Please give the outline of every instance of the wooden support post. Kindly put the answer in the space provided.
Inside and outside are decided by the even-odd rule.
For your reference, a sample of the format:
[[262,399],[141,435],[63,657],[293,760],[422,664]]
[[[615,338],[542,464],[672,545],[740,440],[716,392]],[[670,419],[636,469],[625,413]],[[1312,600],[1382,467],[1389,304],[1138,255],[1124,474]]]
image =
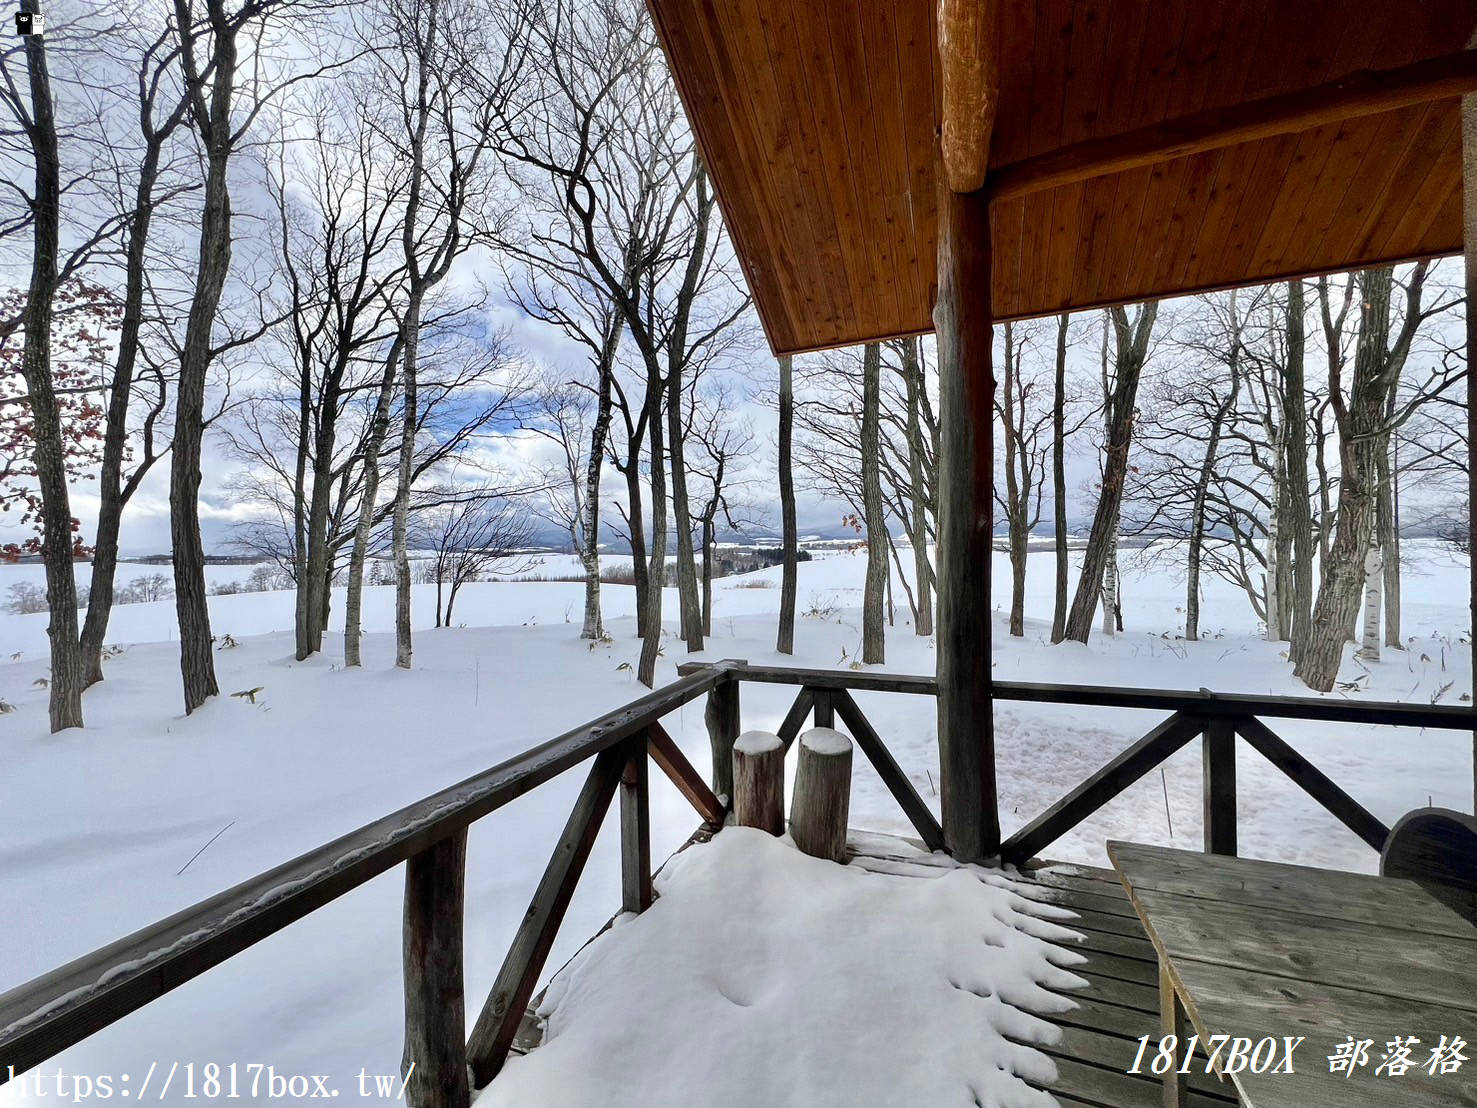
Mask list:
[[644,733],[625,742],[626,758],[621,777],[620,803],[623,907],[626,912],[639,913],[649,907],[653,900],[651,862],[648,770],[647,756],[648,740]]
[[732,747],[740,732],[739,680],[726,676],[708,694],[705,712],[705,721],[709,735],[712,755],[712,791],[731,809],[733,801]]
[[799,750],[789,830],[798,848],[808,854],[838,862],[845,862],[853,742],[845,735],[830,728],[817,727],[806,732],[799,738]]
[[[1461,100],[1463,153],[1464,234],[1465,284],[1467,292],[1466,329],[1466,351],[1469,370],[1466,411],[1468,442],[1469,609],[1472,629],[1477,634],[1477,386],[1472,379],[1470,367],[1477,367],[1477,94],[1467,94]],[[1473,811],[1477,814],[1477,730],[1473,732]],[[1472,651],[1472,697],[1477,701],[1477,648]],[[1476,38],[1469,46],[1477,45]]]
[[992,369],[991,272],[988,201],[984,191],[958,194],[941,184],[939,196],[938,297],[934,315],[938,338],[940,454],[938,468],[937,626],[938,732],[940,751],[942,827],[949,852],[963,861],[981,861],[997,853],[1000,843],[994,759],[991,678],[992,443],[994,378]]
[[626,753],[619,747],[611,747],[598,754],[501,968],[493,988],[478,1017],[467,1045],[468,1062],[477,1088],[485,1087],[500,1071],[519,1026],[621,776]]
[[813,688],[813,725],[817,728],[834,728],[835,716],[831,691]]
[[1174,1036],[1175,1047],[1172,1054],[1172,1063],[1163,1077],[1163,1108],[1184,1108],[1188,1103],[1188,1085],[1179,1071],[1184,1061],[1183,1044],[1193,1032],[1182,1002],[1175,988],[1165,962],[1161,959],[1159,969],[1159,987],[1161,1011],[1161,1042],[1167,1042],[1168,1036]]
[[464,1020],[463,945],[466,836],[465,829],[430,846],[407,860],[403,928],[403,962],[405,1005],[405,1036],[401,1074],[406,1075],[405,1102],[413,1108],[466,1108],[471,1103],[466,1061]]
[[774,835],[784,834],[784,769],[786,748],[777,734],[761,731],[749,731],[739,736],[733,747],[734,810],[737,825],[762,829]]
[[993,123],[999,98],[999,4],[984,0],[943,0],[937,14],[937,46],[942,88],[938,181],[938,280],[934,319],[938,339],[940,444],[937,480],[937,663],[942,825],[948,851],[962,861],[982,861],[998,852],[1000,841],[994,760],[991,679],[990,589],[993,460],[992,279],[989,199],[985,181]]
[[1203,831],[1205,852],[1230,856],[1237,855],[1236,733],[1233,721],[1222,716],[1207,720],[1202,742],[1203,788]]

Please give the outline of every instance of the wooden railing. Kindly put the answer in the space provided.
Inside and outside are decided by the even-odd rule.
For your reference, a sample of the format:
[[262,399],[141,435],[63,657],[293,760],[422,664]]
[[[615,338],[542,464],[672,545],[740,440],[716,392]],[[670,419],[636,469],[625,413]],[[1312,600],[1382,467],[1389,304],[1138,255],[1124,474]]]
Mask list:
[[[1236,739],[1240,737],[1375,850],[1381,850],[1390,829],[1268,727],[1263,718],[1309,720],[1465,731],[1473,731],[1477,716],[1467,707],[1336,700],[1014,682],[993,682],[994,700],[1164,711],[1169,716],[1001,843],[1002,861],[1024,864],[1198,736],[1202,741],[1204,792],[1204,847],[1207,852],[1233,855],[1237,852]],[[834,726],[838,716],[900,804],[926,846],[943,849],[941,829],[850,694],[857,691],[936,696],[938,683],[931,677],[725,663],[724,677],[712,695],[728,704],[725,718],[738,716],[738,686],[743,682],[795,685],[800,689],[778,732],[788,744],[811,717],[817,726]],[[717,764],[726,761],[722,747],[733,740],[715,728],[711,713],[708,722]],[[700,673],[701,665],[679,667],[679,672]]]
[[[38,1064],[404,861],[406,865],[404,948],[407,1065],[415,1063],[406,1099],[411,1105],[461,1108],[469,1102],[469,1082],[482,1087],[502,1068],[606,813],[619,791],[623,909],[640,913],[652,902],[647,770],[649,758],[671,779],[708,826],[721,825],[732,790],[732,746],[741,729],[740,693],[743,682],[793,685],[799,690],[778,731],[788,746],[807,722],[846,728],[930,849],[945,849],[944,832],[851,694],[856,691],[936,696],[938,683],[930,677],[750,665],[733,661],[680,665],[678,680],[662,689],[0,996],[0,1083]],[[1002,859],[1023,864],[1198,735],[1202,737],[1205,781],[1205,848],[1218,854],[1236,852],[1235,740],[1241,737],[1376,850],[1382,846],[1389,829],[1273,732],[1264,717],[1472,731],[1475,714],[1467,708],[996,682],[993,699],[1163,711],[1169,716],[1004,842]],[[587,760],[591,763],[585,782],[470,1036],[464,1034],[463,935],[466,836],[469,825]],[[660,724],[663,717],[703,695],[713,758],[713,784],[705,783]]]
[[[406,1064],[415,1063],[406,1097],[411,1105],[460,1107],[469,1103],[468,1067],[479,1088],[496,1076],[507,1055],[609,805],[620,791],[623,908],[642,912],[652,900],[647,781],[647,757],[662,769],[708,824],[720,824],[725,809],[661,726],[662,717],[725,683],[726,668],[716,667],[682,677],[662,689],[8,992],[0,996],[0,1083],[29,1069],[404,861],[406,865],[404,940]],[[587,760],[592,767],[469,1039],[464,1034],[462,931],[466,836],[469,825]]]

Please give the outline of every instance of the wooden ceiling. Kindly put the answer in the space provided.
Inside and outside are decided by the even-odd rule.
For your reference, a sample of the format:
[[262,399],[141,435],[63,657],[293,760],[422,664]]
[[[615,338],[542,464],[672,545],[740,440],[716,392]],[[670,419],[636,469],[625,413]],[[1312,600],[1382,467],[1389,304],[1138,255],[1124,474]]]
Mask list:
[[[939,107],[932,0],[648,0],[774,352],[797,352],[930,330],[936,271],[935,137]],[[1460,100],[1448,97],[1166,160],[991,202],[994,312],[1007,319],[1454,252],[1462,245]],[[1477,26],[1477,0],[999,0],[1001,85],[990,155],[990,180],[1027,159],[1193,115],[1321,86],[1364,70],[1387,70],[1463,51]]]

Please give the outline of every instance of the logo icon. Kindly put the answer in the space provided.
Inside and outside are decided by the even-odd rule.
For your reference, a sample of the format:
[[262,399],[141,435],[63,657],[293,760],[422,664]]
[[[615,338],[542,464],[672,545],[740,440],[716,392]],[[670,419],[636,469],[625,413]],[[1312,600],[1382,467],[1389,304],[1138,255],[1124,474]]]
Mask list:
[[43,17],[39,12],[17,11],[15,17],[16,35],[21,36],[38,35],[43,33]]

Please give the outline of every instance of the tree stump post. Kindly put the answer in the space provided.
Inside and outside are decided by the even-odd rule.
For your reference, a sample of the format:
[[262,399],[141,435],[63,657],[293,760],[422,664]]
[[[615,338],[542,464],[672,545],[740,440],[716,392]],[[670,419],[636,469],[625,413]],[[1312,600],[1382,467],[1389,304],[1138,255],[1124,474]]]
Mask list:
[[464,1030],[463,935],[466,832],[462,830],[413,856],[407,861],[403,937],[405,1008],[405,1037],[401,1072],[407,1075],[406,1103],[414,1108],[467,1108],[470,1102]]
[[834,729],[817,727],[800,735],[797,769],[789,830],[798,848],[807,854],[841,863],[846,860],[846,836],[849,813],[849,799],[853,746],[850,738]]
[[773,835],[784,833],[784,769],[785,747],[777,734],[763,731],[748,731],[739,736],[733,747],[734,810],[736,823],[741,826],[759,828]]

